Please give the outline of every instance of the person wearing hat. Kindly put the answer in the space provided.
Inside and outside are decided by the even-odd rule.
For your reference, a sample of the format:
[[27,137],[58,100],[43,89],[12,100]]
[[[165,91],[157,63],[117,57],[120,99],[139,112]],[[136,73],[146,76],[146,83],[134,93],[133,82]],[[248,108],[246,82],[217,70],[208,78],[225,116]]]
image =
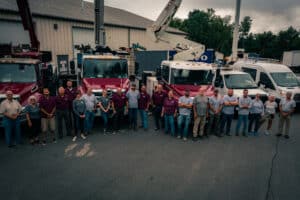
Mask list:
[[219,94],[219,90],[217,89],[214,90],[214,94],[213,96],[209,98],[209,118],[207,134],[214,135],[218,136],[219,132],[220,125],[221,113],[223,105],[223,101],[220,95]]
[[136,90],[136,84],[133,83],[131,86],[131,88],[126,94],[126,96],[128,100],[128,106],[129,124],[129,128],[131,128],[135,130],[137,130],[137,121],[138,103],[138,99],[140,98],[140,94],[138,90]]
[[[178,103],[179,110],[179,114],[177,122],[178,130],[178,139],[184,138],[183,139],[185,142],[187,139],[189,126],[191,118],[191,112],[193,105],[193,100],[190,96],[190,91],[187,89],[185,89],[185,93],[184,96],[180,97]],[[184,126],[183,130],[182,127],[182,126]]]

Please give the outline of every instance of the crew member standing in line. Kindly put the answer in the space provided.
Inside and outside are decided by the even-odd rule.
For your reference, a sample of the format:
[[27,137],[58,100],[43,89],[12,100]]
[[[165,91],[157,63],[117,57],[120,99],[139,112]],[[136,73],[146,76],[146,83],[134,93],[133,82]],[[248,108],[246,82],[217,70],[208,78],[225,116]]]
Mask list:
[[38,137],[41,130],[41,124],[40,109],[37,103],[37,100],[35,96],[30,96],[28,101],[28,105],[26,106],[24,111],[26,114],[27,124],[29,129],[30,135],[30,142],[33,146],[33,144],[37,144],[39,143],[39,139]]
[[265,113],[267,117],[266,116],[267,120],[267,128],[265,132],[266,135],[269,135],[271,132],[271,130],[274,118],[275,118],[276,110],[276,109],[278,106],[278,105],[275,101],[275,97],[274,95],[270,95],[268,99],[269,100],[265,102]]
[[50,132],[52,136],[52,140],[55,144],[56,140],[55,135],[56,123],[55,118],[56,104],[55,97],[50,96],[50,93],[48,88],[44,88],[43,91],[43,95],[40,99],[39,104],[41,112],[41,124],[43,136],[43,145],[46,145],[47,133],[49,129],[50,131]]
[[87,91],[87,93],[82,96],[82,98],[84,101],[86,105],[85,120],[84,126],[85,132],[86,135],[90,134],[91,131],[93,127],[94,123],[95,114],[97,106],[97,100],[94,94],[93,93],[91,88],[88,88]]
[[175,118],[177,114],[178,103],[175,99],[172,90],[170,90],[168,94],[168,97],[164,99],[164,101],[162,109],[161,117],[164,117],[165,121],[165,132],[167,135],[170,130],[171,132],[171,136],[175,136]]
[[74,136],[72,140],[74,142],[76,141],[78,134],[79,130],[80,131],[80,135],[82,139],[86,139],[86,137],[84,134],[84,128],[85,116],[86,106],[85,102],[82,98],[81,99],[82,95],[80,91],[78,91],[76,97],[73,101],[72,106],[74,112],[75,122],[75,129]]
[[155,125],[155,131],[157,131],[161,128],[161,124],[162,120],[161,114],[164,101],[164,100],[167,96],[165,92],[164,93],[163,88],[161,84],[160,83],[157,87],[156,91],[153,93],[152,98],[152,104],[154,108],[153,113],[154,113]]
[[66,128],[67,136],[72,136],[71,133],[71,128],[69,114],[69,99],[67,95],[65,93],[65,89],[62,87],[61,86],[58,90],[58,95],[56,98],[56,111],[58,127],[58,134],[60,139],[64,138],[63,137],[63,120]]
[[101,116],[103,120],[104,124],[103,127],[104,125],[103,131],[105,135],[107,133],[108,123],[108,117],[109,111],[111,107],[111,103],[109,98],[107,94],[107,90],[105,89],[104,89],[101,97],[100,98],[98,105],[99,105],[101,112]]
[[128,100],[128,106],[129,124],[129,128],[135,130],[136,132],[137,128],[137,121],[138,103],[138,99],[140,98],[140,94],[138,90],[136,90],[136,84],[133,83],[131,86],[131,88],[126,94],[126,96]]
[[68,80],[66,84],[68,86],[65,89],[65,93],[68,97],[69,103],[69,111],[70,127],[71,125],[72,129],[75,129],[76,128],[75,123],[75,118],[73,108],[73,101],[76,97],[77,93],[77,88],[73,87],[73,85],[72,81]]
[[209,135],[214,135],[218,136],[219,132],[220,124],[221,113],[223,105],[223,101],[219,93],[218,89],[215,89],[214,92],[214,96],[210,97],[209,100],[209,118],[208,129],[207,131]]
[[284,137],[287,139],[289,139],[289,131],[290,127],[291,117],[294,111],[295,111],[296,105],[295,101],[290,97],[292,97],[292,93],[291,92],[287,92],[286,97],[283,99],[281,101],[279,105],[280,114],[279,125],[279,131],[277,135],[278,137],[282,136],[283,132],[283,128],[285,124],[285,133]]
[[239,133],[241,124],[243,124],[243,133],[242,131],[243,136],[247,137],[248,136],[247,131],[248,133],[248,125],[249,111],[252,99],[248,96],[248,90],[246,89],[244,89],[243,94],[243,96],[239,98],[239,105],[238,116],[238,120],[236,128],[236,136],[239,136]]
[[230,134],[231,129],[231,125],[234,115],[234,110],[237,105],[238,107],[238,100],[236,96],[235,97],[234,92],[232,89],[228,89],[228,94],[224,96],[223,101],[223,107],[221,120],[220,135],[218,136],[222,137],[224,134],[224,129],[226,124],[226,134],[227,136],[231,136],[231,132]]
[[[261,117],[264,115],[264,105],[262,101],[260,99],[260,94],[256,94],[256,96],[254,100],[252,100],[250,107],[249,124],[248,132],[254,135],[254,136],[258,136],[258,131],[260,124]],[[254,130],[253,132],[252,126],[254,122]]]
[[113,129],[113,134],[115,134],[120,131],[121,123],[124,118],[125,108],[126,106],[128,109],[128,102],[125,94],[123,93],[122,92],[121,88],[118,88],[116,93],[112,96],[112,101],[113,116],[114,114],[113,119],[114,124]]
[[141,128],[145,128],[144,129],[146,132],[148,129],[148,113],[150,102],[150,98],[149,93],[148,95],[146,91],[146,87],[144,84],[141,88],[140,97],[138,101],[138,106],[141,119]]
[[[204,90],[201,88],[200,87],[198,95],[194,98],[193,103],[194,118],[193,137],[193,141],[196,141],[199,134],[199,139],[202,139],[204,135],[204,129],[206,122],[206,121],[208,114],[208,97],[204,95]],[[199,132],[199,128],[200,126],[200,130]]]
[[[0,109],[0,113],[4,115],[3,120],[3,124],[5,131],[5,137],[6,143],[8,146],[10,148],[16,145],[21,143],[21,137],[20,122],[19,115],[21,112],[22,108],[19,102],[18,101],[13,99],[13,93],[11,90],[7,90],[9,91],[6,91],[6,99],[1,102]],[[13,135],[13,129],[15,133],[15,137],[11,136]]]
[[[191,119],[191,112],[193,105],[193,100],[190,96],[190,92],[187,88],[185,91],[185,95],[179,98],[178,106],[179,108],[179,115],[177,120],[178,130],[178,139],[184,138],[183,139],[185,142],[187,139],[189,126]],[[184,128],[182,130],[182,124]]]

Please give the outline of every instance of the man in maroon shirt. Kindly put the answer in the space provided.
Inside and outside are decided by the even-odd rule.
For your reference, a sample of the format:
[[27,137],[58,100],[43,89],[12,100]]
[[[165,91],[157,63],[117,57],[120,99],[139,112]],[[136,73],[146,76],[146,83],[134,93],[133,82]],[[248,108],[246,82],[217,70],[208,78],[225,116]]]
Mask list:
[[61,86],[58,90],[58,94],[59,93],[55,100],[56,102],[56,111],[58,126],[58,130],[59,138],[62,139],[63,137],[63,119],[64,121],[66,126],[67,136],[72,136],[71,134],[71,130],[69,114],[69,99],[67,95],[65,93],[65,89],[62,87]]
[[164,117],[165,121],[165,132],[166,134],[169,132],[169,128],[170,126],[171,135],[174,136],[175,136],[175,118],[177,114],[178,103],[174,97],[173,95],[173,91],[171,89],[168,94],[168,97],[164,99],[163,106],[162,110],[161,117]]
[[113,119],[114,125],[113,130],[114,128],[113,134],[116,134],[120,129],[120,125],[123,119],[125,110],[125,107],[126,105],[128,110],[128,104],[126,95],[123,93],[122,92],[121,88],[118,88],[116,93],[112,95],[112,107],[114,116]]
[[56,142],[55,135],[55,127],[56,129],[55,122],[55,116],[56,106],[55,97],[51,97],[50,94],[49,90],[48,88],[44,88],[43,91],[43,96],[40,98],[39,103],[40,108],[41,112],[41,124],[42,132],[44,137],[43,141],[43,145],[46,145],[46,138],[48,130],[50,130],[51,133],[53,138],[53,142]]
[[153,112],[154,114],[155,124],[156,128],[155,129],[156,131],[160,129],[160,121],[162,121],[161,114],[164,100],[167,96],[165,92],[163,92],[163,88],[161,84],[160,83],[157,87],[156,91],[153,93],[152,98],[152,103],[154,108]]
[[69,113],[70,125],[72,128],[73,130],[75,127],[75,119],[73,110],[72,106],[73,104],[73,100],[76,98],[77,94],[77,88],[75,87],[73,87],[73,85],[72,81],[68,80],[66,84],[68,86],[65,89],[65,93],[68,97],[69,103],[69,110],[68,108]]
[[146,130],[148,129],[148,113],[150,102],[150,98],[149,93],[148,95],[146,91],[146,87],[144,84],[141,88],[140,97],[138,100],[138,108],[140,113],[142,125],[141,124],[141,128],[145,128],[143,129]]

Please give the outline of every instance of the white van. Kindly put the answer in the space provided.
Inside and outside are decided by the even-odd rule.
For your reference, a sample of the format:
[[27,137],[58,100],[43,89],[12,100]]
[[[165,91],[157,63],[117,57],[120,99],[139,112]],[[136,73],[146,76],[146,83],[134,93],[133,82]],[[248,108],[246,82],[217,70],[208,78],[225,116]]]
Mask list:
[[235,95],[239,97],[243,95],[243,91],[244,89],[248,89],[248,94],[251,98],[255,98],[256,94],[260,94],[261,96],[262,101],[264,102],[268,99],[268,94],[258,86],[251,76],[248,73],[231,69],[233,68],[223,67],[218,74],[217,70],[217,68],[215,72],[216,74],[214,78],[214,86],[219,89],[220,93],[222,96],[228,93],[228,89],[233,89]]
[[300,102],[300,84],[299,80],[296,76],[287,66],[277,63],[266,62],[262,61],[248,60],[241,60],[232,65],[234,69],[249,73],[258,85],[268,93],[274,95],[277,101],[284,97],[287,92],[293,92],[293,98],[298,105]]

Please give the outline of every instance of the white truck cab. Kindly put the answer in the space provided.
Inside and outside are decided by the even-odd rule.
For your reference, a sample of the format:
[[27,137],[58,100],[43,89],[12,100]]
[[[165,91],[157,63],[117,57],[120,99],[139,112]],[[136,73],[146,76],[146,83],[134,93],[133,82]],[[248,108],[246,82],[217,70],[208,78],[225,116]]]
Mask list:
[[253,79],[249,74],[241,71],[233,70],[233,68],[229,67],[223,67],[219,69],[217,67],[215,70],[214,86],[219,89],[220,93],[222,96],[228,93],[228,89],[233,89],[236,96],[239,97],[243,95],[243,91],[244,89],[248,89],[248,93],[251,98],[254,98],[256,94],[260,94],[263,102],[267,100],[268,96],[268,95],[265,91],[258,87],[258,86]]
[[292,97],[298,105],[300,102],[300,84],[299,80],[293,72],[286,66],[282,64],[278,63],[274,63],[261,61],[249,60],[243,60],[236,62],[233,66],[234,69],[242,71],[250,74],[251,76],[260,87],[267,92],[275,96],[277,101],[284,97],[287,92],[292,92],[293,96]]

